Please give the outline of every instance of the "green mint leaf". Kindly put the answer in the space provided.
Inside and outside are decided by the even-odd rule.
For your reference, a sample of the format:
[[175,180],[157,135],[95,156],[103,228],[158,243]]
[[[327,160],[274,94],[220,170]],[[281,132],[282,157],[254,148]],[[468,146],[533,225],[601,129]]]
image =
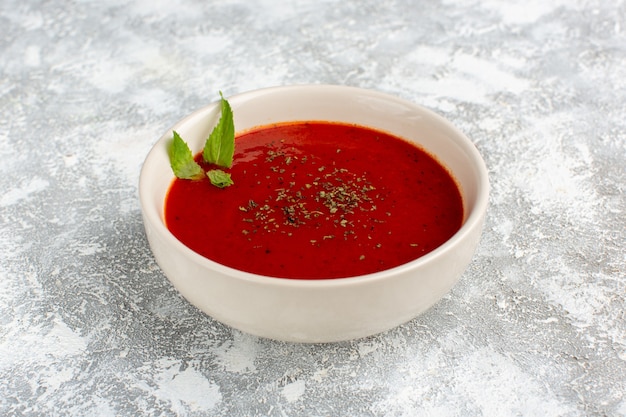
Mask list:
[[173,139],[168,150],[171,167],[176,177],[183,179],[199,179],[203,177],[204,172],[200,165],[196,163],[189,147],[175,130],[173,133]]
[[224,188],[228,186],[233,185],[234,183],[231,178],[230,174],[218,169],[213,170],[209,170],[206,175],[207,175],[211,183],[216,186],[220,188]]
[[233,113],[229,103],[220,92],[221,102],[221,115],[219,120],[205,143],[203,154],[204,161],[208,163],[228,168],[232,166],[235,142],[234,137],[235,130],[234,126]]

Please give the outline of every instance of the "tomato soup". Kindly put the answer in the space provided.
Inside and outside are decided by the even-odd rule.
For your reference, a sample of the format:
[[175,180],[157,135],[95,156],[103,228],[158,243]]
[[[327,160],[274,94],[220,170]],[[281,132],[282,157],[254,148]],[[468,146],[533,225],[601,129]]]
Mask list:
[[[236,137],[236,148],[232,168],[228,170],[234,182],[231,187],[219,188],[211,185],[207,178],[195,181],[177,179],[173,181],[165,201],[165,221],[168,228],[181,242],[198,253],[216,262],[240,270],[272,277],[303,279],[325,279],[357,276],[389,269],[423,256],[441,245],[458,231],[463,221],[463,202],[457,185],[446,168],[426,152],[410,142],[382,132],[359,126],[322,122],[296,122],[262,127]],[[195,159],[206,169],[210,169],[198,154]]]

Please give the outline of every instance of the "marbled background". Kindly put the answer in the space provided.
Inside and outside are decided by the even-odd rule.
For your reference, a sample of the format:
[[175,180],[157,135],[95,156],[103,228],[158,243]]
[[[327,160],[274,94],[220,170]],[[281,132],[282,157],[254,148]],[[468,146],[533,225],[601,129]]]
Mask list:
[[[0,5],[0,415],[197,416],[603,416],[626,415],[626,215],[626,1],[529,0],[510,2],[493,0],[225,1],[4,1]],[[298,345],[259,339],[228,328],[201,314],[178,295],[155,264],[144,235],[137,197],[138,175],[142,161],[155,140],[180,118],[219,97],[257,88],[296,83],[332,83],[376,89],[425,105],[453,121],[475,142],[489,168],[493,192],[483,238],[473,262],[457,287],[428,313],[392,331],[362,340],[330,345]]]

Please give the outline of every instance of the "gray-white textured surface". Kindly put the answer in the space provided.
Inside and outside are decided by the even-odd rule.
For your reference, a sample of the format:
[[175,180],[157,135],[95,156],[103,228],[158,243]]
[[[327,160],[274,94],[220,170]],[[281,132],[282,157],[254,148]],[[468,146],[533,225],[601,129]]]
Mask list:
[[[0,415],[57,415],[390,416],[549,416],[626,415],[626,214],[626,1],[529,0],[514,2],[488,0],[240,1],[3,1],[0,5],[0,254]],[[359,341],[325,345],[295,345],[259,339],[229,329],[191,308],[172,288],[154,262],[144,236],[137,198],[138,169],[153,142],[178,119],[215,99],[219,89],[228,95],[256,88],[295,83],[344,84],[386,91],[429,107],[452,120],[475,141],[490,170],[492,194],[484,235],[475,259],[457,287],[427,314],[387,333]]]

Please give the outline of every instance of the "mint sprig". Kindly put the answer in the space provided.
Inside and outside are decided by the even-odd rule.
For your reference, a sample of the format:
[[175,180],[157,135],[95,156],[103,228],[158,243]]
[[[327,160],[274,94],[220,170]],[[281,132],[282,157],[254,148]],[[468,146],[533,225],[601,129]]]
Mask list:
[[234,135],[235,131],[232,110],[227,100],[226,101],[220,91],[221,103],[221,116],[217,124],[211,133],[205,144],[203,151],[203,158],[205,162],[228,168],[232,166],[234,151]]
[[[221,114],[218,122],[207,139],[203,151],[203,159],[206,163],[226,168],[230,168],[233,162],[234,148],[234,126],[233,113],[229,103],[220,92],[220,108]],[[192,152],[187,144],[175,130],[172,141],[168,150],[171,167],[176,177],[182,179],[197,180],[207,176],[213,185],[223,188],[233,184],[230,174],[218,169],[209,170],[206,174],[201,166],[194,160]]]
[[173,133],[173,140],[169,147],[168,152],[172,169],[177,177],[183,179],[189,179],[196,180],[201,178],[204,176],[204,172],[201,166],[195,162],[191,151],[188,145],[183,140],[175,130]]
[[223,171],[219,169],[212,169],[214,170],[209,170],[206,174],[212,184],[220,188],[224,188],[233,184],[230,174]]

